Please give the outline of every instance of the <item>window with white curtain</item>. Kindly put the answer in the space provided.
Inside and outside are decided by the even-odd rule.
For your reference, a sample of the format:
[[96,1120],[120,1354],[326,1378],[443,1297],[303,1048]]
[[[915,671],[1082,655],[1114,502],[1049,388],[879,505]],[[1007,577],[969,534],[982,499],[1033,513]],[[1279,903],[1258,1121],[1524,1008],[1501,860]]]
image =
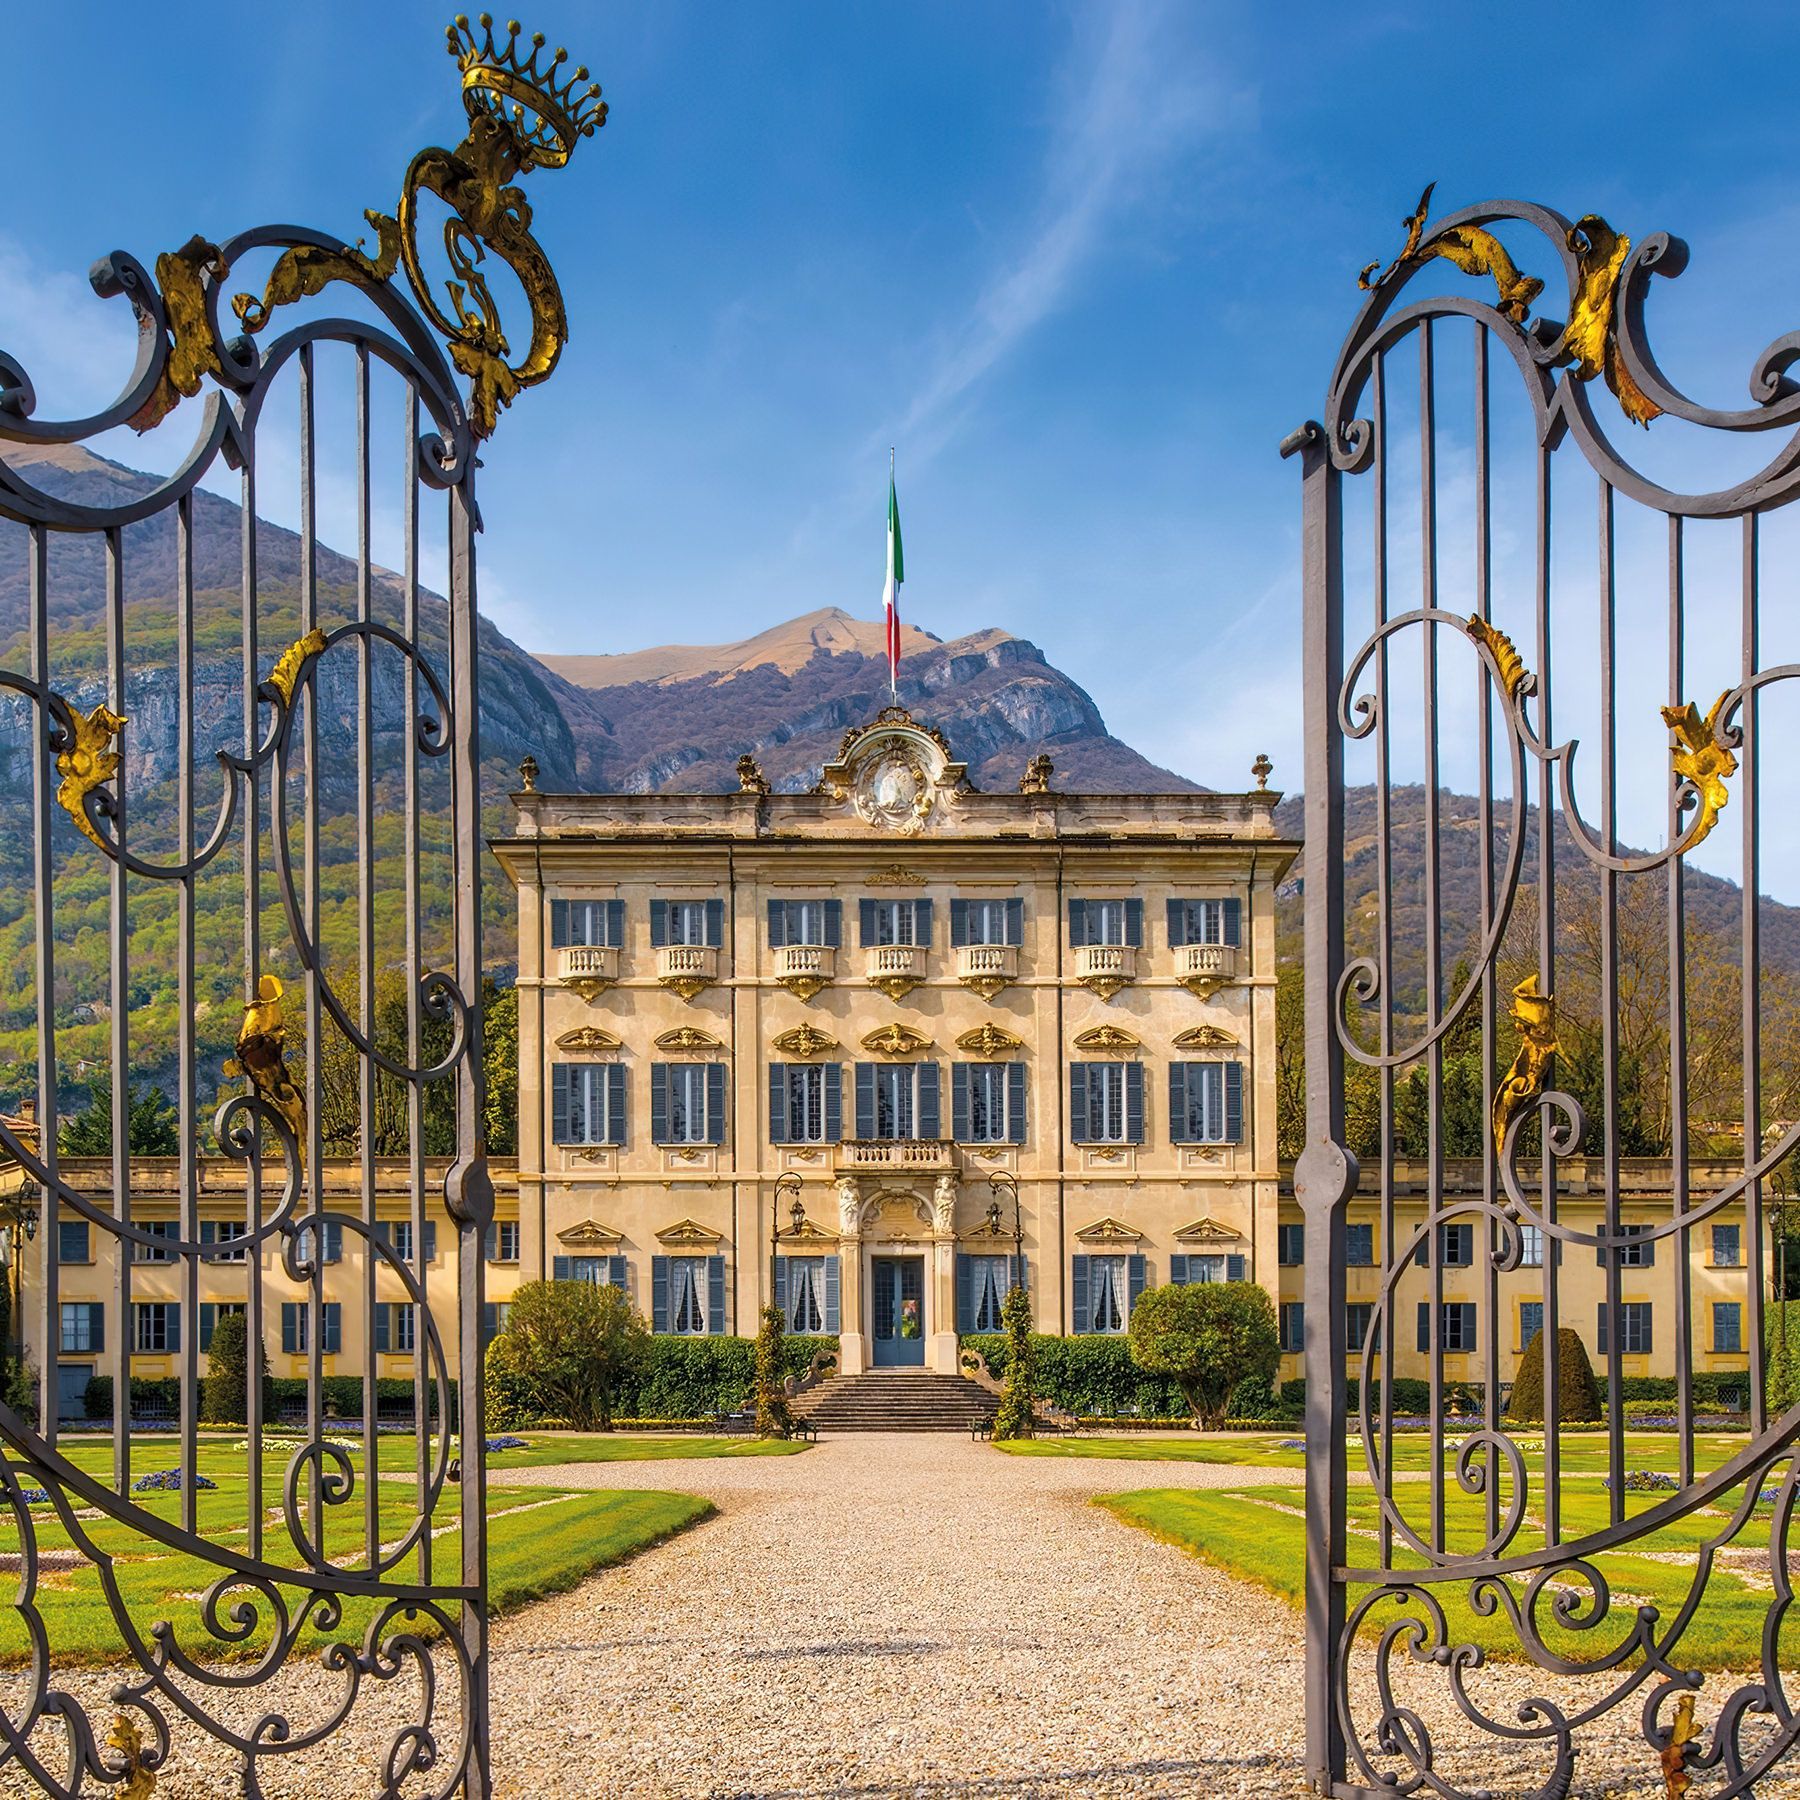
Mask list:
[[970,1263],[972,1308],[972,1329],[977,1332],[997,1332],[1002,1329],[1001,1306],[1009,1287],[1009,1258],[1002,1256],[972,1256]]
[[707,1265],[705,1257],[676,1257],[669,1260],[669,1330],[677,1335],[705,1335],[707,1330]]
[[788,1261],[788,1329],[795,1333],[818,1335],[825,1329],[825,1285],[824,1262],[822,1258],[795,1258]]
[[1095,1333],[1122,1333],[1126,1328],[1128,1304],[1127,1259],[1122,1256],[1095,1256],[1090,1261],[1090,1330]]

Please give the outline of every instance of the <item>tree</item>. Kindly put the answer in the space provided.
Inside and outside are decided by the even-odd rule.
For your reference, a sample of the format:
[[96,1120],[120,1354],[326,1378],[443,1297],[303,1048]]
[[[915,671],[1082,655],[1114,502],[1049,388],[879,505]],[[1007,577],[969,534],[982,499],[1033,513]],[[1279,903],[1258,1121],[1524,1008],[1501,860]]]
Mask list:
[[785,1438],[791,1434],[794,1422],[787,1396],[785,1382],[784,1333],[785,1322],[781,1308],[771,1304],[762,1309],[755,1351],[755,1377],[754,1392],[757,1430],[762,1436]]
[[[1563,1326],[1558,1331],[1558,1416],[1563,1423],[1598,1421],[1602,1416],[1599,1392],[1585,1345],[1574,1328]],[[1512,1419],[1538,1421],[1544,1417],[1544,1333],[1540,1330],[1523,1352],[1509,1397],[1506,1414]]]
[[1132,1306],[1128,1335],[1131,1358],[1144,1371],[1173,1378],[1182,1391],[1197,1425],[1210,1429],[1222,1428],[1233,1391],[1246,1379],[1270,1380],[1277,1370],[1281,1353],[1274,1305],[1261,1287],[1245,1282],[1170,1285],[1146,1291]]
[[[126,1090],[128,1149],[138,1155],[175,1155],[180,1150],[179,1112],[160,1089],[152,1084],[139,1095],[128,1080]],[[113,1084],[110,1072],[102,1071],[90,1081],[87,1104],[60,1127],[57,1145],[67,1155],[108,1156],[113,1148]]]
[[226,1313],[217,1318],[207,1351],[208,1365],[201,1394],[200,1417],[203,1422],[242,1424],[248,1420],[249,1348],[244,1314]]
[[643,1365],[651,1341],[647,1326],[622,1289],[583,1282],[527,1282],[514,1293],[503,1338],[508,1346],[503,1358],[534,1416],[559,1418],[577,1430],[610,1430],[615,1397],[625,1379]]
[[1033,1428],[1033,1409],[1036,1396],[1036,1352],[1031,1336],[1031,1309],[1027,1291],[1021,1284],[1009,1288],[1001,1307],[1001,1321],[1007,1341],[1007,1366],[992,1435],[997,1442],[1031,1437]]
[[484,1058],[486,1077],[485,1123],[488,1152],[495,1155],[516,1154],[519,1080],[518,1069],[518,993],[516,987],[498,988],[490,979],[486,985],[486,1005],[484,1017]]

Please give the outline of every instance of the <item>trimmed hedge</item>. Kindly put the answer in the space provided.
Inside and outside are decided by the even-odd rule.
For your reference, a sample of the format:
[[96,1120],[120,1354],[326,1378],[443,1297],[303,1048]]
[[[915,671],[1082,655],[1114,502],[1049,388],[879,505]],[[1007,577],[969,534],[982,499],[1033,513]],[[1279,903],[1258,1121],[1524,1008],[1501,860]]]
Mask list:
[[[131,1402],[133,1415],[161,1412],[173,1416],[180,1411],[180,1384],[178,1378],[131,1378]],[[363,1405],[363,1386],[361,1376],[323,1376],[320,1401],[327,1413],[346,1418],[360,1418]],[[276,1415],[285,1407],[307,1403],[307,1380],[302,1377],[267,1377],[264,1384],[266,1415]],[[84,1411],[90,1420],[109,1420],[113,1413],[113,1377],[106,1375],[91,1376],[84,1394]],[[380,1378],[375,1384],[377,1405],[410,1406],[416,1392],[411,1378]],[[449,1382],[449,1405],[455,1412],[457,1383]],[[428,1386],[428,1405],[435,1397],[435,1383]]]
[[[1191,1414],[1177,1384],[1169,1378],[1145,1374],[1130,1358],[1128,1340],[1122,1336],[1050,1336],[1033,1334],[1031,1341],[1035,1356],[1035,1384],[1037,1399],[1085,1417],[1144,1417],[1188,1421]],[[961,1346],[981,1353],[995,1377],[1004,1380],[1008,1363],[1007,1340],[1001,1333],[965,1334]]]
[[[675,1421],[708,1419],[718,1413],[740,1410],[751,1401],[755,1379],[755,1339],[739,1337],[659,1337],[653,1338],[650,1353],[638,1377],[625,1379],[615,1400],[615,1413],[621,1417]],[[836,1338],[783,1335],[783,1364],[786,1375],[803,1376],[817,1350],[838,1348]]]

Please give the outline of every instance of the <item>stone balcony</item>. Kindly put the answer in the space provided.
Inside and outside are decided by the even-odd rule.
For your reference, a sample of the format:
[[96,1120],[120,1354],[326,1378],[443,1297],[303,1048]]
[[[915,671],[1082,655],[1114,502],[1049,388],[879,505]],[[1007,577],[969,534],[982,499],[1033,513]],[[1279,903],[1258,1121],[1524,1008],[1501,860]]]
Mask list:
[[562,985],[579,993],[589,1000],[618,979],[619,951],[613,946],[571,945],[556,951],[559,978]]
[[845,1138],[837,1147],[838,1170],[875,1172],[898,1171],[922,1173],[956,1172],[958,1166],[955,1143],[947,1139],[865,1140]]
[[657,977],[659,982],[689,1000],[717,981],[721,953],[717,947],[694,945],[668,945],[657,949]]
[[889,999],[897,1002],[923,981],[929,952],[924,946],[896,944],[869,947],[865,952],[866,974],[869,984],[881,990]]
[[785,945],[773,950],[774,976],[776,981],[805,1000],[809,1000],[835,979],[837,950],[833,947],[818,945]]
[[1236,979],[1239,952],[1236,946],[1217,944],[1190,944],[1177,947],[1175,951],[1177,980],[1204,999],[1218,988]]
[[1017,978],[1019,951],[1014,945],[964,945],[956,950],[958,981],[989,999]]
[[1073,952],[1075,977],[1081,983],[1108,1000],[1122,987],[1136,980],[1138,951],[1135,946],[1119,944],[1077,945]]

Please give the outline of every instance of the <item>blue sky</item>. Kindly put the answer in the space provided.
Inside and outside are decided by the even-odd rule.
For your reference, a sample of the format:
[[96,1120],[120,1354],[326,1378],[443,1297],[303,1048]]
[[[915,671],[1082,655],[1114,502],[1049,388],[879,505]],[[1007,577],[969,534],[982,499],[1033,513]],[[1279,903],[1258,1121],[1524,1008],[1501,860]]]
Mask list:
[[[1441,209],[1508,193],[1690,240],[1691,272],[1657,296],[1657,339],[1670,374],[1717,403],[1738,403],[1754,352],[1800,320],[1791,98],[1775,74],[1789,16],[1776,7],[1589,6],[1573,21],[1447,6],[880,4],[596,6],[561,0],[524,20],[593,65],[613,114],[566,171],[529,178],[539,232],[562,276],[574,332],[561,369],[508,414],[483,471],[485,605],[528,649],[593,652],[739,636],[818,605],[878,612],[888,445],[897,445],[911,619],[946,637],[997,624],[1029,637],[1091,689],[1115,731],[1156,759],[1215,786],[1240,784],[1259,749],[1297,783],[1297,477],[1276,446],[1319,402],[1366,261],[1391,256],[1420,187],[1436,178]],[[188,2],[179,17],[113,3],[37,8],[9,23],[16,54],[6,125],[14,183],[0,237],[0,340],[34,371],[46,412],[109,392],[126,365],[127,321],[85,289],[87,263],[116,244],[148,258],[187,239],[281,217],[355,234],[363,206],[390,206],[412,150],[456,138],[460,116],[439,6],[243,8]]]

